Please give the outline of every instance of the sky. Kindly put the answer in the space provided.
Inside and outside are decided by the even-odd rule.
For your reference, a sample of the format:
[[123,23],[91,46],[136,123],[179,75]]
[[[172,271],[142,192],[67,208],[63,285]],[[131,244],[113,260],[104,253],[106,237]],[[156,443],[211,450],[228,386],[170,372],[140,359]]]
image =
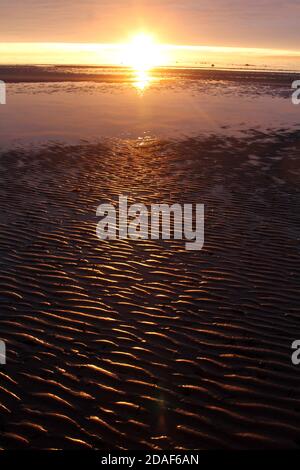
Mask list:
[[299,50],[300,36],[300,0],[97,0],[0,0],[0,42],[41,42],[114,43],[123,42],[136,30],[145,30],[155,34],[161,42],[172,44],[251,47],[259,47],[280,49]]
[[[136,33],[145,32],[151,34],[159,44],[186,47],[169,51],[164,65],[172,65],[201,66],[204,62],[227,66],[234,64],[253,64],[258,67],[267,65],[277,69],[300,70],[300,0],[0,0],[0,64],[79,64],[120,65],[124,63],[122,56],[115,46],[128,43]],[[212,49],[192,49],[200,46],[206,46]]]

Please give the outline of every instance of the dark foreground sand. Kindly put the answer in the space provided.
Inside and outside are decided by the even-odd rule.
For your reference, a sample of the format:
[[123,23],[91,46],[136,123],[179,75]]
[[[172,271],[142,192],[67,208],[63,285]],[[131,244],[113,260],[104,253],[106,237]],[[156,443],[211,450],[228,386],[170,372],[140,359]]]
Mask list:
[[[210,137],[174,142],[152,140],[108,141],[95,145],[84,144],[72,147],[53,145],[34,152],[21,150],[7,153],[1,157],[0,234],[1,338],[7,341],[8,365],[0,368],[0,448],[186,449],[300,447],[300,368],[291,364],[291,343],[300,337],[299,294],[300,165],[299,161],[300,133],[281,130],[275,133],[249,132],[244,138]],[[95,236],[95,210],[98,203],[118,200],[119,194],[127,194],[132,202],[201,202],[206,204],[206,230],[204,251],[187,253],[181,241],[132,241],[100,242]]]

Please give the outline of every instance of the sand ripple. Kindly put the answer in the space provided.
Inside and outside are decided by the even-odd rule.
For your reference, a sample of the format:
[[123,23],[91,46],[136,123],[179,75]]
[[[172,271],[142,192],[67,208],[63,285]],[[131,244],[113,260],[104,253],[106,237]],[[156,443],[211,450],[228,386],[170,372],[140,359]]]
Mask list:
[[[164,142],[148,139],[66,147],[53,144],[31,153],[20,149],[1,155],[0,280],[1,338],[7,341],[8,365],[0,368],[0,448],[139,448],[158,449],[299,447],[300,401],[298,393],[300,382],[299,370],[291,364],[291,342],[300,338],[299,300],[299,156],[300,136],[297,132],[262,133],[254,130],[243,139],[206,137],[178,142]],[[95,209],[100,202],[117,202],[119,194],[129,194],[130,201],[143,203],[204,202],[206,206],[206,242],[203,252],[188,253],[180,241],[133,241],[99,242],[95,235]]]

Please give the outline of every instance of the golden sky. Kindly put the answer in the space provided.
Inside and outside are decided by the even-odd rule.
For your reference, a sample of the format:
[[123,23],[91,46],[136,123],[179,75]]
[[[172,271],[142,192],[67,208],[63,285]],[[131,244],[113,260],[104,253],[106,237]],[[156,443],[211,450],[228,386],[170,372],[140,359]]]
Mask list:
[[218,0],[0,0],[1,13],[0,18],[0,63],[12,64],[25,63],[111,64],[118,65],[124,62],[118,44],[128,43],[135,34],[142,32],[152,35],[159,44],[169,44],[166,64],[194,65],[205,62],[218,62],[222,59],[225,64],[232,60],[241,64],[253,61],[260,66],[271,61],[280,64],[299,64],[300,51],[300,29],[299,25],[300,9],[300,0]]
[[154,32],[162,42],[171,44],[250,47],[299,50],[300,29],[299,25],[300,9],[300,0],[131,0],[0,0],[0,42],[34,42],[117,43],[125,41],[134,30],[145,30]]
[[[266,66],[291,70],[300,70],[300,52],[288,50],[256,48],[195,46],[179,46],[155,44],[154,52],[150,51],[154,59],[150,58],[149,64],[155,66],[209,66],[213,63],[219,66],[228,67],[249,64],[254,67],[262,67]],[[133,65],[132,58],[128,57],[127,44],[115,45],[81,43],[0,43],[0,64],[60,64],[74,65],[78,64],[89,65]],[[149,53],[144,54],[143,47],[137,51],[138,59],[143,62],[143,56],[149,60]],[[132,52],[129,46],[129,56]],[[133,62],[137,59],[133,56]],[[135,47],[133,51],[136,56]]]

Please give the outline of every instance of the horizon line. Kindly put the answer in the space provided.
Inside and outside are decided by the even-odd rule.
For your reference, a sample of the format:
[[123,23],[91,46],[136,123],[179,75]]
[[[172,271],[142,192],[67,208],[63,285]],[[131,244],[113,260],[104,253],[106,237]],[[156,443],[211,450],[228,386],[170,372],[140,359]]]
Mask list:
[[[238,46],[221,46],[202,44],[195,45],[193,44],[179,44],[159,43],[158,41],[157,46],[163,49],[174,50],[187,50],[196,51],[198,50],[216,52],[239,52],[244,51],[256,53],[262,53],[271,52],[276,55],[279,54],[295,55],[300,57],[300,49],[294,49],[274,48],[262,47]],[[49,42],[31,41],[26,41],[22,42],[18,41],[0,41],[0,47],[11,46],[15,47],[19,46],[21,48],[30,46],[35,47],[37,46],[49,48],[50,47],[54,48],[63,46],[67,48],[73,49],[78,46],[84,49],[121,49],[127,46],[127,43],[108,43],[86,42],[69,42],[53,41]]]

